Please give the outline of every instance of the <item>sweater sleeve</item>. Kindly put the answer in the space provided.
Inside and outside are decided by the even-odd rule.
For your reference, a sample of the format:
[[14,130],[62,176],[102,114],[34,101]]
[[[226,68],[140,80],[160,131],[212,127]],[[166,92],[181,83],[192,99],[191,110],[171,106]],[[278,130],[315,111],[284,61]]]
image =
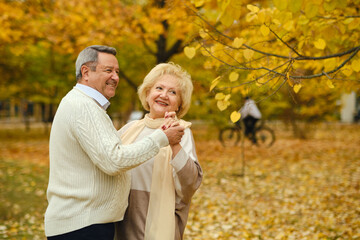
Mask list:
[[203,177],[202,169],[198,161],[195,148],[195,144],[191,130],[187,128],[183,137],[180,144],[182,147],[176,156],[172,159],[171,163],[173,167],[174,171],[174,177],[175,189],[177,194],[177,198],[180,198],[182,202],[186,203],[190,202],[191,198],[200,185]]
[[111,120],[104,110],[93,104],[82,104],[78,110],[73,125],[73,129],[78,140],[81,146],[95,165],[108,175],[115,175],[135,167],[155,156],[159,151],[160,148],[168,145],[168,140],[165,134],[161,130],[157,130],[149,136],[138,142],[128,145],[122,145],[120,138],[119,138]]

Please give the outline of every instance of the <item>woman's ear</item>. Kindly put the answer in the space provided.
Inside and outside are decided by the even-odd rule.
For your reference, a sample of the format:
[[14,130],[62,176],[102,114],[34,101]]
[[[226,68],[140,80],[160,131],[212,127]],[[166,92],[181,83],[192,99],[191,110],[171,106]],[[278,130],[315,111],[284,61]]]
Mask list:
[[150,88],[146,90],[146,102],[148,102],[148,99],[151,88]]

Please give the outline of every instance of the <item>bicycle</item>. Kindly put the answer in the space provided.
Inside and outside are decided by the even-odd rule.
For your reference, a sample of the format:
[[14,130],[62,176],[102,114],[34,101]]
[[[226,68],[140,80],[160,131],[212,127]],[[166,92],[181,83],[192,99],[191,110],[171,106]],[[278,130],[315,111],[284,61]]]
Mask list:
[[[219,136],[219,140],[224,147],[231,146],[237,146],[243,134],[242,128],[243,124],[238,122],[231,126],[227,126],[221,129],[220,128]],[[244,136],[253,142],[253,144],[254,144],[260,147],[271,147],[275,141],[275,134],[273,130],[269,127],[265,125],[263,121],[261,121],[260,124],[255,127],[255,139],[250,139],[252,138],[248,135]]]

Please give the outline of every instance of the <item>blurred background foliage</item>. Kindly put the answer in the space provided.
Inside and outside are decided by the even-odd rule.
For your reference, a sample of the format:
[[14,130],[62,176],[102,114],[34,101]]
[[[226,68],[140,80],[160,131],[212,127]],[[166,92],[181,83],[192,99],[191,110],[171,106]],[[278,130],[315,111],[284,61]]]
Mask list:
[[[246,95],[251,95],[259,104],[265,119],[280,120],[290,123],[300,138],[303,131],[297,131],[300,122],[314,122],[339,120],[341,94],[353,92],[359,97],[360,92],[359,76],[360,68],[359,47],[359,0],[348,1],[332,0],[297,0],[290,6],[285,1],[253,0],[238,1],[234,0],[159,0],[153,1],[101,0],[97,1],[53,0],[0,0],[0,55],[0,73],[2,77],[0,84],[0,101],[17,106],[17,110],[26,118],[29,105],[39,105],[38,114],[43,121],[50,122],[62,97],[75,85],[75,61],[78,53],[87,46],[95,44],[110,45],[117,49],[120,68],[120,81],[117,95],[113,98],[109,113],[120,127],[134,110],[142,110],[136,94],[136,89],[146,74],[158,63],[172,61],[179,64],[192,75],[195,88],[192,107],[185,118],[207,120],[219,125],[230,123],[229,115],[241,107]],[[215,96],[219,93],[229,95],[225,100]],[[2,113],[2,117],[11,117],[13,113]],[[275,56],[289,56],[285,60]],[[31,119],[24,122],[30,127]]]

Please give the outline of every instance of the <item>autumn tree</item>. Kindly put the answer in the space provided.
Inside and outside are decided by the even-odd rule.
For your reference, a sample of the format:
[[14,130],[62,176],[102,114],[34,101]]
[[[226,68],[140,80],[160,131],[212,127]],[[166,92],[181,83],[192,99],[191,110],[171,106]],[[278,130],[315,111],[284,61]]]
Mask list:
[[89,0],[77,1],[55,1],[48,16],[49,20],[46,26],[48,35],[47,43],[55,53],[71,56],[73,62],[78,52],[85,47],[92,44],[102,44],[117,47],[120,70],[120,95],[112,100],[117,107],[116,112],[129,112],[135,108],[134,103],[138,103],[136,92],[137,88],[148,71],[158,63],[170,61],[175,56],[182,53],[184,46],[188,43],[190,38],[189,33],[193,27],[192,22],[189,16],[187,7],[179,1],[121,1],[115,0],[94,2]]
[[[218,76],[210,83],[210,91],[214,93],[218,108],[222,111],[229,109],[238,110],[240,103],[234,100],[249,94],[253,95],[260,104],[270,105],[266,102],[280,102],[286,99],[296,104],[278,104],[283,113],[290,112],[298,118],[302,116],[304,120],[314,120],[315,116],[328,116],[329,109],[325,101],[337,98],[341,92],[354,91],[359,93],[360,85],[359,81],[360,63],[359,53],[360,15],[359,11],[360,1],[320,0],[306,1],[302,0],[290,1],[275,0],[271,1],[239,1],[233,0],[223,1],[201,0],[192,0],[192,5],[187,5],[198,18],[199,33],[197,37],[184,53],[191,59],[197,51],[208,58],[204,63],[204,68],[217,70]],[[238,120],[239,116],[234,110],[232,121]],[[273,107],[271,111],[280,111]],[[324,97],[324,101],[319,100]]]
[[[2,56],[0,70],[5,79],[2,83],[3,99],[18,97],[22,94],[25,99],[58,103],[62,96],[75,84],[74,70],[74,63],[77,55],[84,47],[94,44],[110,45],[117,48],[120,67],[120,83],[121,95],[113,100],[113,105],[118,107],[112,111],[117,112],[131,111],[134,107],[132,103],[137,102],[136,89],[147,72],[157,63],[169,61],[176,55],[182,52],[185,43],[187,43],[188,32],[191,27],[191,21],[188,17],[186,7],[176,1],[120,1],[116,0],[104,1],[93,1],[89,0],[77,1],[66,0],[52,1],[0,1],[0,9],[4,14],[1,19],[0,49]],[[14,79],[18,79],[15,84]]]
[[[0,10],[1,14],[0,23],[0,52],[1,56],[0,63],[0,72],[2,79],[0,82],[0,100],[10,100],[11,105],[17,103],[20,108],[19,112],[24,114],[24,121],[28,123],[26,112],[28,101],[37,101],[33,96],[45,89],[46,85],[39,86],[36,81],[46,75],[44,71],[40,71],[40,75],[33,75],[35,69],[41,69],[40,65],[35,65],[40,62],[38,56],[43,54],[42,47],[36,48],[37,44],[44,39],[45,34],[43,26],[45,9],[48,9],[48,5],[50,1],[35,1],[29,0],[27,1],[0,1]],[[47,100],[42,103],[49,103],[51,100],[44,95],[42,100]]]

